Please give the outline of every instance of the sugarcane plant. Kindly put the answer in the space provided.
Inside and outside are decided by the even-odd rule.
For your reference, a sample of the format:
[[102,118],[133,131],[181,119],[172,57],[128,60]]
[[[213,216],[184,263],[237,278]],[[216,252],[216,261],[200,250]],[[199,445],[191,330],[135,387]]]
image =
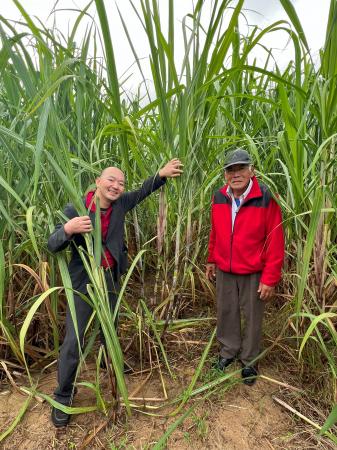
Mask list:
[[[86,247],[79,251],[90,278],[87,300],[93,307],[93,334],[100,323],[106,340],[107,358],[115,377],[112,403],[106,402],[100,390],[98,379],[85,385],[96,392],[97,405],[80,408],[63,407],[66,412],[75,413],[124,405],[128,414],[136,405],[129,400],[123,372],[123,353],[114,322],[121,309],[134,333],[142,366],[145,352],[161,361],[163,369],[174,378],[166,334],[184,326],[198,327],[200,319],[213,324],[210,317],[184,317],[185,310],[191,311],[201,299],[213,296],[214,288],[204,276],[209,227],[209,207],[213,191],[223,183],[221,168],[224,154],[234,146],[244,146],[253,154],[257,175],[271,188],[282,208],[287,245],[287,254],[282,288],[290,300],[285,306],[287,326],[282,326],[282,334],[297,342],[288,351],[295,352],[300,368],[312,361],[320,368],[326,358],[328,363],[326,403],[332,412],[322,430],[326,433],[336,419],[336,359],[337,202],[336,159],[337,89],[337,1],[331,0],[325,42],[320,55],[320,64],[314,64],[303,28],[291,0],[279,0],[289,19],[278,21],[263,29],[252,27],[243,33],[242,18],[245,14],[243,1],[215,0],[212,4],[199,0],[182,22],[182,39],[177,41],[174,17],[174,0],[168,0],[168,17],[165,25],[157,0],[129,1],[148,42],[150,58],[141,63],[125,16],[119,11],[119,17],[142,80],[142,89],[131,98],[125,91],[118,70],[104,0],[91,1],[78,15],[67,37],[29,15],[18,0],[12,0],[22,15],[19,31],[15,23],[0,15],[0,233],[0,350],[3,361],[14,361],[26,369],[30,381],[29,400],[37,393],[54,405],[54,401],[39,390],[38,381],[29,374],[33,363],[46,365],[56,358],[59,346],[59,327],[67,301],[76,327],[73,292],[67,267],[67,253],[55,256],[48,253],[46,241],[56,222],[64,221],[63,206],[70,201],[81,215],[86,213],[81,197],[106,165],[117,165],[125,172],[128,186],[132,189],[174,155],[184,162],[184,176],[148,200],[146,207],[132,212],[125,230],[133,263],[126,277],[114,312],[110,312],[104,277],[99,266],[101,252],[99,216],[97,211],[94,232],[86,237]],[[172,415],[180,412],[190,398],[213,389],[225,382],[227,378],[196,386],[208,357],[211,338],[189,387],[173,405]],[[287,35],[295,55],[284,68],[279,65],[262,39],[275,31]],[[139,287],[136,306],[126,303],[124,296],[136,282]],[[265,53],[265,63],[259,64],[253,56],[257,46]],[[144,64],[149,64],[152,76],[153,89],[144,74]],[[83,364],[93,342],[92,336],[80,356]],[[85,20],[88,24],[85,33],[77,40],[80,25]],[[178,44],[183,50],[182,60],[176,58]],[[97,22],[92,18],[95,10],[99,16]],[[29,406],[25,402],[20,418]]]

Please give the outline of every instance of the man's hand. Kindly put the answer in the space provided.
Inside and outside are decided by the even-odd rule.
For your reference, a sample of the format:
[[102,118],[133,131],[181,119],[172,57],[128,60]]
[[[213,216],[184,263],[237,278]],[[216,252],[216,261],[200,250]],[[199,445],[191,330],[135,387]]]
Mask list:
[[260,282],[259,284],[258,291],[256,292],[260,293],[260,299],[266,302],[271,300],[274,295],[275,291],[275,287],[266,285]]
[[176,158],[174,158],[166,164],[163,168],[159,170],[159,176],[162,178],[166,177],[171,178],[180,176],[183,172],[183,171],[179,168],[183,166],[180,160]]
[[206,264],[206,278],[212,281],[213,281],[216,275],[216,265],[213,263],[210,263]]
[[69,220],[64,226],[64,230],[67,236],[69,237],[73,235],[74,234],[84,233],[88,233],[93,230],[92,225],[90,218],[88,217],[90,216],[80,216]]

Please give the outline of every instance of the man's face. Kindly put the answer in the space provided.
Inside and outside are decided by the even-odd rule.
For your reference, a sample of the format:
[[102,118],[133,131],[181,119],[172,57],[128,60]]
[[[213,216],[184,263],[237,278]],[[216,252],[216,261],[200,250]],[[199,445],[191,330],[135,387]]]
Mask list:
[[250,165],[244,164],[235,164],[225,169],[225,179],[235,195],[242,195],[246,189],[250,180],[254,175],[254,170]]
[[109,167],[103,171],[100,177],[96,179],[97,193],[103,207],[103,203],[111,203],[118,199],[124,191],[125,185],[125,180],[124,173],[120,169],[113,167]]

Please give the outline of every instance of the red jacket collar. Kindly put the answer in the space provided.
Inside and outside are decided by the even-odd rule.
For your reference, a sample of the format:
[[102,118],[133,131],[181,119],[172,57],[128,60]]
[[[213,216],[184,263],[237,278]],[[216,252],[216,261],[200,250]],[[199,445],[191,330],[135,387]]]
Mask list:
[[90,191],[86,196],[85,200],[85,204],[86,208],[90,210],[90,212],[95,212],[96,210],[96,206],[94,198],[93,198],[95,194],[95,191]]
[[[96,212],[96,206],[94,196],[96,191],[90,191],[86,196],[85,201],[85,205],[87,209],[89,209],[90,212]],[[111,204],[108,209],[109,211],[112,206]]]
[[[262,197],[263,194],[262,193],[259,185],[256,176],[251,177],[253,184],[251,189],[245,200],[245,202],[250,199],[253,198],[257,198]],[[227,183],[226,185],[221,188],[220,191],[220,192],[228,197],[227,190],[229,186]]]

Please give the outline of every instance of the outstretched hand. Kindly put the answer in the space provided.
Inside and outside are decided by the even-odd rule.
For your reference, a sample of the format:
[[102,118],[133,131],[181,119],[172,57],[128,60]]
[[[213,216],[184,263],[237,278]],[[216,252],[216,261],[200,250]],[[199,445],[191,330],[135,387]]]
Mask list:
[[180,168],[184,166],[183,165],[179,159],[175,158],[174,158],[166,164],[163,168],[159,170],[159,176],[162,178],[166,177],[171,178],[177,177],[181,175],[183,172]]

